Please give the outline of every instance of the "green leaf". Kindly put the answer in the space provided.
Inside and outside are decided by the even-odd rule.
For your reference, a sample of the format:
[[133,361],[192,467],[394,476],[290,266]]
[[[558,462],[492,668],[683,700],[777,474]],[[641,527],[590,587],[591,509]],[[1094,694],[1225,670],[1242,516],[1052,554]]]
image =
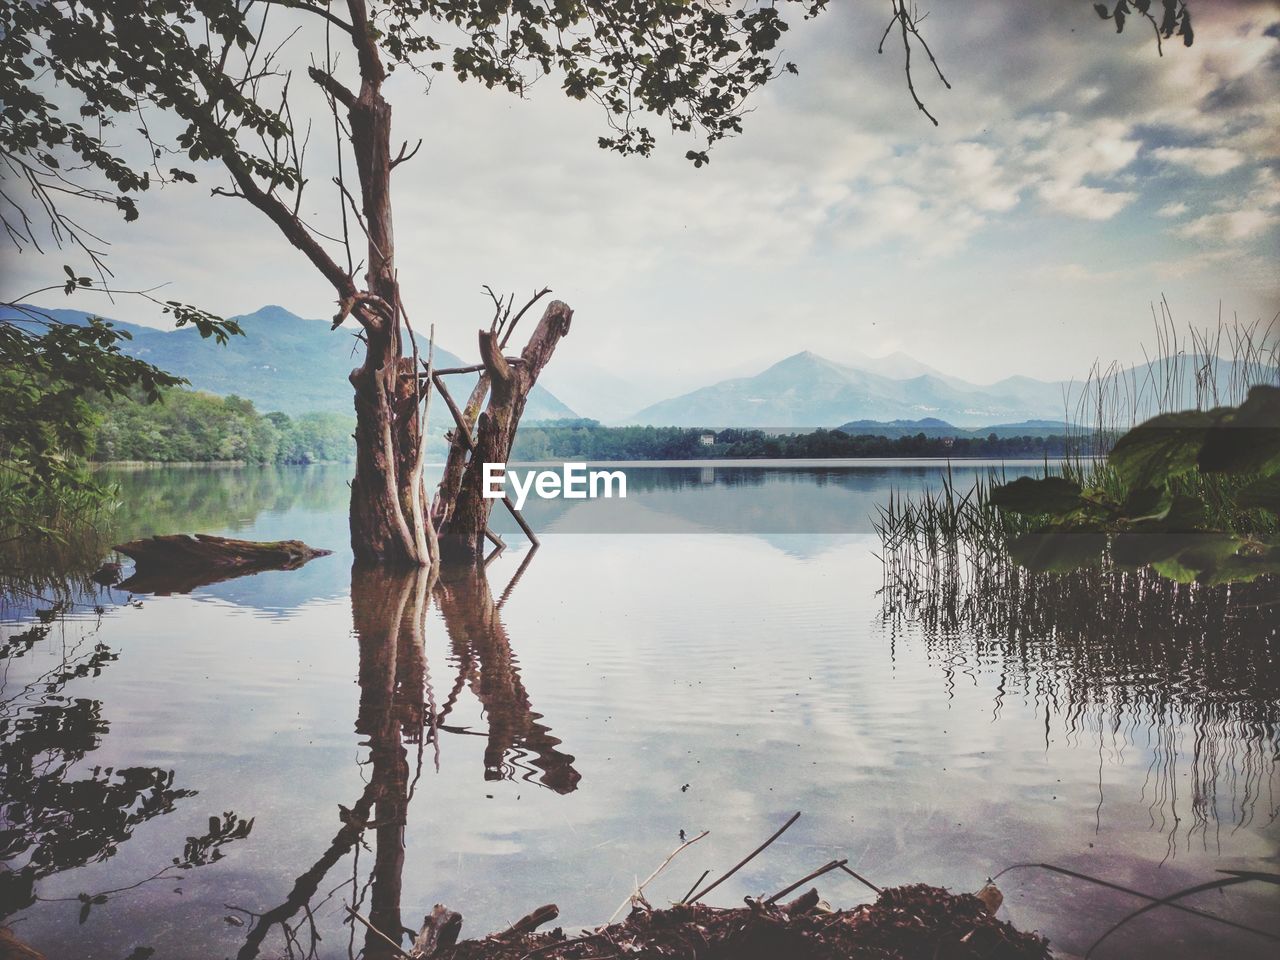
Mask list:
[[1061,477],[1047,477],[1043,478],[1021,477],[1009,483],[996,486],[992,489],[990,501],[993,505],[1014,513],[1040,515],[1045,514],[1057,516],[1068,513],[1086,505],[1081,496],[1080,485]]
[[1016,562],[1034,572],[1065,572],[1099,564],[1106,545],[1106,537],[1102,533],[1084,530],[1062,530],[1025,534],[1015,537],[1009,544],[1010,557]]
[[1173,500],[1167,488],[1150,486],[1136,489],[1130,492],[1122,507],[1122,514],[1128,521],[1138,521],[1164,518],[1169,513]]
[[1239,473],[1259,472],[1267,474],[1280,470],[1280,387],[1254,386],[1243,404],[1223,417],[1221,423],[1208,432],[1198,456],[1199,467],[1206,472]]
[[1188,411],[1157,416],[1132,429],[1118,440],[1109,454],[1108,462],[1130,488],[1143,488],[1164,483],[1195,468],[1200,450],[1207,432],[1223,414],[1222,410],[1208,411]]
[[1111,546],[1111,558],[1117,566],[1127,569],[1134,569],[1171,560],[1175,558],[1190,545],[1190,538],[1197,534],[1175,534],[1155,532],[1119,533],[1113,538]]
[[1262,477],[1254,481],[1240,491],[1237,500],[1238,505],[1246,509],[1263,509],[1280,516],[1280,473],[1274,473],[1269,476]]
[[1227,558],[1211,573],[1201,580],[1208,584],[1216,584],[1240,582],[1250,582],[1264,576],[1280,576],[1280,546],[1273,545],[1263,552],[1251,554],[1239,553]]

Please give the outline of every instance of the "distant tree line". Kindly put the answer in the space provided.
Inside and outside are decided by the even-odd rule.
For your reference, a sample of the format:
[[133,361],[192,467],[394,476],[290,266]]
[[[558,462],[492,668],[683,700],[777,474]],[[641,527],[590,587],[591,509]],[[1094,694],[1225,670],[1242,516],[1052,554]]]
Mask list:
[[1060,457],[1067,453],[1068,437],[1006,436],[939,438],[919,434],[897,438],[869,435],[852,436],[837,430],[818,430],[788,435],[771,435],[762,430],[733,428],[716,431],[686,428],[640,426],[606,427],[591,419],[527,425],[517,437],[512,459],[529,460],[649,460],[712,459],[902,458],[906,457],[997,458]]
[[101,404],[91,436],[91,459],[98,461],[200,462],[221,461],[297,464],[350,460],[354,457],[353,418],[339,413],[310,413],[292,417],[280,412],[259,413],[251,401],[234,395],[225,397],[179,389],[165,390],[159,403],[145,403],[141,397],[123,396]]
[[[693,428],[639,426],[607,427],[591,419],[532,424],[520,431],[512,455],[512,460],[640,460],[886,458],[1027,458],[1060,457],[1067,453],[1067,437],[1051,436],[928,437],[924,433],[896,438],[823,430],[776,436],[759,429],[730,428],[717,431]],[[148,403],[142,397],[124,396],[100,404],[90,438],[92,461],[204,462],[221,461],[290,464],[353,460],[352,417],[337,413],[310,413],[291,417],[281,412],[259,413],[249,399],[168,388],[160,402]],[[433,459],[444,452],[443,444],[430,444]]]

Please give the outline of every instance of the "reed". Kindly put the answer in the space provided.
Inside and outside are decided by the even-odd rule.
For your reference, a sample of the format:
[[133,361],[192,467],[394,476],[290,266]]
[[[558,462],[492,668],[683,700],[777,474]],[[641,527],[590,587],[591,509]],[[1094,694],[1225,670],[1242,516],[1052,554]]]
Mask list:
[[111,542],[111,520],[119,505],[118,491],[110,484],[56,489],[33,485],[11,471],[0,471],[0,620],[13,608],[25,608],[32,601],[53,606],[94,594],[91,576],[107,553]]
[[[1242,323],[1219,316],[1215,325],[1179,327],[1166,300],[1153,306],[1154,348],[1143,348],[1145,363],[1132,366],[1096,362],[1083,382],[1064,391],[1064,420],[1068,434],[1068,453],[1061,461],[1043,463],[1043,475],[1062,475],[1088,489],[1102,490],[1123,502],[1125,485],[1105,457],[1119,436],[1146,420],[1163,413],[1240,404],[1254,384],[1280,385],[1280,313],[1269,322]],[[929,575],[921,567],[967,562],[996,567],[1009,562],[1004,548],[1011,538],[1032,528],[1031,522],[995,508],[990,502],[991,488],[1004,482],[1004,471],[993,470],[963,491],[956,489],[949,470],[940,489],[909,497],[893,493],[872,522],[883,543],[886,575],[893,580],[911,568],[914,579]],[[1253,478],[1194,471],[1175,480],[1173,492],[1194,495],[1208,505],[1208,523],[1216,529],[1246,534],[1278,533],[1275,515],[1237,507],[1235,493]]]

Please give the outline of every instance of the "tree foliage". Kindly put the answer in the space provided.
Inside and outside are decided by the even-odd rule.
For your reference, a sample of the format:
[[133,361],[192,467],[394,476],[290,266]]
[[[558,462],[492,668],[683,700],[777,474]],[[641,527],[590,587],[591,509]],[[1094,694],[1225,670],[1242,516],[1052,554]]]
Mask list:
[[[272,32],[283,18],[291,29],[310,20],[361,45],[369,39],[388,72],[400,66],[427,75],[440,71],[522,96],[541,78],[556,74],[565,95],[602,106],[608,128],[599,145],[624,154],[650,154],[656,141],[646,116],[700,136],[705,147],[741,130],[747,99],[755,89],[796,65],[780,62],[777,52],[791,7],[807,18],[821,12],[828,0],[744,0],[729,4],[690,3],[685,0],[612,0],[606,3],[515,0],[393,0],[374,6],[351,2],[342,14],[318,0],[135,0],[54,0],[32,3],[6,1],[0,8],[0,99],[6,104],[0,127],[0,155],[15,184],[35,198],[56,240],[74,242],[100,263],[101,243],[62,208],[66,193],[119,208],[126,222],[138,218],[137,196],[157,183],[195,180],[199,161],[221,160],[241,191],[250,183],[268,193],[300,194],[303,187],[302,152],[291,147],[295,126],[287,95],[290,74]],[[39,246],[36,211],[28,211],[14,185],[0,192],[4,227],[15,244]],[[341,72],[328,62],[308,72],[327,93],[343,98]],[[160,111],[180,120],[176,135],[165,137],[153,120]],[[704,148],[689,154],[699,166],[707,158]],[[58,103],[41,91],[57,89]]]
[[[305,148],[296,142],[308,123],[293,117],[289,91],[293,75],[286,43],[301,26],[312,64],[306,75],[340,104],[357,97],[361,79],[407,68],[427,78],[440,72],[523,97],[548,77],[566,96],[600,106],[607,129],[597,143],[621,154],[649,155],[657,144],[654,122],[698,138],[686,156],[701,167],[715,142],[741,132],[751,95],[765,83],[799,68],[780,53],[790,23],[822,14],[830,0],[737,0],[697,4],[688,0],[554,0],[390,0],[339,4],[314,0],[49,0],[38,4],[7,0],[0,7],[0,102],[0,158],[10,180],[0,188],[0,221],[15,245],[40,247],[40,220],[46,220],[54,241],[78,244],[101,268],[104,243],[64,208],[69,195],[118,208],[127,222],[139,217],[138,196],[157,183],[195,181],[201,161],[219,161],[244,196],[287,197],[279,215],[295,211],[307,179],[302,170]],[[1128,14],[1148,18],[1159,38],[1193,39],[1190,14],[1182,0],[1120,0],[1097,11],[1123,29]],[[900,36],[911,84],[911,49],[919,46],[936,67],[913,8],[899,0],[888,0],[884,42]],[[357,54],[340,67],[329,52],[332,43],[350,42]],[[323,48],[318,47],[309,26],[324,28]],[[176,128],[155,121],[160,113],[178,119]]]
[[158,403],[149,403],[136,393],[102,405],[92,432],[92,459],[100,462],[137,461],[160,463],[234,461],[259,464],[305,464],[351,460],[354,454],[351,417],[335,413],[310,413],[294,417],[278,412],[259,414],[251,401],[235,396],[221,397],[206,393],[169,388]]
[[[0,488],[0,529],[47,536],[55,531],[51,524],[66,504],[85,502],[80,495],[98,490],[83,468],[84,459],[93,448],[98,405],[129,394],[149,403],[160,399],[164,390],[187,382],[122,351],[131,334],[100,318],[91,316],[84,325],[64,323],[37,309],[7,305],[11,310],[0,319]],[[241,332],[238,325],[175,301],[163,306],[179,325],[193,324],[203,336],[221,343]],[[69,266],[64,291],[69,294],[92,287],[91,277],[77,277]]]
[[1162,41],[1178,36],[1188,48],[1194,41],[1194,33],[1190,12],[1183,0],[1117,0],[1110,8],[1104,3],[1096,3],[1094,9],[1102,19],[1114,21],[1117,34],[1123,31],[1129,17],[1136,16],[1146,19],[1154,29],[1158,45],[1162,46]]

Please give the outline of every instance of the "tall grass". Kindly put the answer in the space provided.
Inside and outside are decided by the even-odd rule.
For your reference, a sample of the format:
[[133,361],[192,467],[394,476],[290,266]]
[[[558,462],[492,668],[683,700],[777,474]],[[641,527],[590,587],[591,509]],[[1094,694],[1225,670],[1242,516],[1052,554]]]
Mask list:
[[[1064,392],[1064,416],[1068,434],[1068,454],[1062,461],[1044,464],[1043,472],[1065,476],[1086,488],[1102,490],[1122,502],[1126,491],[1122,480],[1105,459],[1117,438],[1149,418],[1163,413],[1240,404],[1254,384],[1280,385],[1280,314],[1268,324],[1229,322],[1219,316],[1216,325],[1203,328],[1178,326],[1165,299],[1153,306],[1154,348],[1144,352],[1145,363],[1132,366],[1095,363],[1083,383]],[[962,563],[1000,566],[1009,563],[1005,547],[1010,538],[1031,528],[1028,520],[999,510],[990,503],[991,489],[1004,481],[1003,471],[994,470],[964,491],[956,489],[949,470],[940,489],[911,497],[892,494],[872,522],[883,543],[887,579],[911,576],[934,579],[949,566]],[[1262,512],[1238,510],[1233,494],[1250,479],[1194,471],[1176,480],[1174,492],[1195,495],[1208,506],[1208,522],[1218,528],[1246,533],[1276,533],[1275,517]]]
[[48,488],[32,486],[25,478],[0,468],[0,618],[4,617],[8,606],[34,600],[55,604],[94,591],[89,578],[109,551],[111,518],[117,505],[116,491],[109,487]]

